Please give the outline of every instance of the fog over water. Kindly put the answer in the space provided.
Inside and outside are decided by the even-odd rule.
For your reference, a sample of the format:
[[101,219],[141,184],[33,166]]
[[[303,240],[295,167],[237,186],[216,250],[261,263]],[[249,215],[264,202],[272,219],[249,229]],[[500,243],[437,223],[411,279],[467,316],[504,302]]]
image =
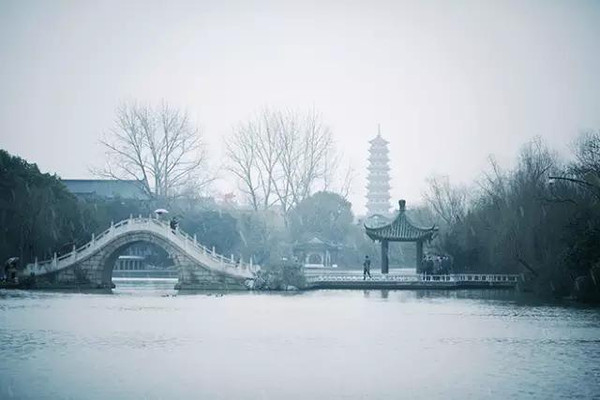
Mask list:
[[4,399],[77,398],[96,399],[116,398],[307,399],[402,398],[425,399],[472,398],[510,399],[592,398],[600,393],[600,310],[536,302],[511,292],[483,291],[430,292],[414,291],[316,291],[290,295],[239,293],[228,294],[174,295],[173,281],[118,281],[114,295],[0,291],[0,397]]

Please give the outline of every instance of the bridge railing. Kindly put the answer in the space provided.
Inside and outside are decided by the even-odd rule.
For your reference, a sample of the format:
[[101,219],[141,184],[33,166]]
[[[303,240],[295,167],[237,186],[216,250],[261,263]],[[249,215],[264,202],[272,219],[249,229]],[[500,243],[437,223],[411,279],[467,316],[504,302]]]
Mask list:
[[168,223],[151,217],[145,219],[140,216],[136,218],[131,217],[116,224],[111,223],[110,227],[98,235],[93,235],[89,242],[59,257],[55,254],[53,258],[40,262],[36,260],[33,264],[28,264],[25,270],[26,275],[32,272],[37,274],[55,271],[67,267],[77,261],[87,257],[100,249],[116,236],[130,231],[141,230],[150,230],[166,238],[174,243],[187,253],[194,252],[197,259],[209,260],[216,264],[212,266],[232,272],[243,271],[254,275],[261,267],[254,264],[251,258],[249,264],[240,259],[236,261],[233,256],[227,257],[217,253],[214,248],[210,249],[198,242],[195,236],[191,236],[185,232],[178,229],[172,230]]

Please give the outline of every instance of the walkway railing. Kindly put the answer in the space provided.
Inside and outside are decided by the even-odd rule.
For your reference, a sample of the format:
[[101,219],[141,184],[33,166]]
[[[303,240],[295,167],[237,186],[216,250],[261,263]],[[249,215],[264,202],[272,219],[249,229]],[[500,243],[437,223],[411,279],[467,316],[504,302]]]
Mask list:
[[199,263],[213,270],[246,278],[252,278],[261,267],[253,264],[252,258],[247,263],[242,260],[236,261],[233,256],[227,257],[215,252],[215,248],[210,249],[197,242],[196,235],[192,236],[178,229],[172,230],[167,222],[153,218],[145,218],[139,217],[135,218],[131,217],[116,224],[111,223],[109,228],[97,236],[93,235],[89,242],[78,248],[74,248],[71,252],[58,257],[55,253],[53,258],[45,261],[28,264],[25,270],[25,274],[35,273],[36,275],[56,271],[71,266],[77,262],[89,257],[103,248],[116,238],[129,233],[138,232],[150,232],[168,241],[177,247],[184,253]]
[[[401,282],[408,283],[412,282],[416,283],[439,282],[468,283],[515,284],[520,280],[520,275],[512,274],[460,274],[438,275],[399,274],[373,274],[371,278],[367,277],[366,281],[373,282]],[[332,273],[318,274],[310,273],[305,275],[307,283],[315,283],[356,282],[363,281],[363,275],[358,273],[351,274],[345,273],[336,274]]]

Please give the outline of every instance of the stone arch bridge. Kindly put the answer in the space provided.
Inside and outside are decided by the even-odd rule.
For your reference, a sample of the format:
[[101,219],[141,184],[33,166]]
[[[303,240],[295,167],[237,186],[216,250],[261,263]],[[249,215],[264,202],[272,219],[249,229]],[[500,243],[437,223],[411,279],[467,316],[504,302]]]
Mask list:
[[170,229],[167,223],[156,218],[129,218],[116,224],[97,236],[92,236],[91,241],[67,254],[41,262],[35,262],[26,266],[24,273],[33,287],[46,288],[78,288],[89,289],[114,287],[112,280],[112,272],[117,258],[123,249],[134,243],[147,242],[161,247],[170,255],[179,271],[177,289],[201,290],[206,289],[246,289],[251,287],[259,266],[242,262],[236,262],[232,259],[215,253],[214,249],[209,249],[197,242],[195,236],[191,237],[183,231]]

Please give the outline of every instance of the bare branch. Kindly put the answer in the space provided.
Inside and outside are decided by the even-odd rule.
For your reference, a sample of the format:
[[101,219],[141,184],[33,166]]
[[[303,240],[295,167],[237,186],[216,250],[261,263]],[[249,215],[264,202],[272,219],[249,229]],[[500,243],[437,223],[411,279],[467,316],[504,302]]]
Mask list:
[[175,196],[186,186],[193,186],[204,181],[203,185],[212,180],[201,176],[206,161],[199,132],[192,125],[187,114],[169,106],[165,101],[158,109],[147,106],[141,106],[135,103],[124,104],[118,108],[114,127],[101,143],[105,148],[107,156],[106,168],[97,172],[102,176],[109,176],[114,179],[135,179],[142,183],[144,190],[152,197],[166,198]]

